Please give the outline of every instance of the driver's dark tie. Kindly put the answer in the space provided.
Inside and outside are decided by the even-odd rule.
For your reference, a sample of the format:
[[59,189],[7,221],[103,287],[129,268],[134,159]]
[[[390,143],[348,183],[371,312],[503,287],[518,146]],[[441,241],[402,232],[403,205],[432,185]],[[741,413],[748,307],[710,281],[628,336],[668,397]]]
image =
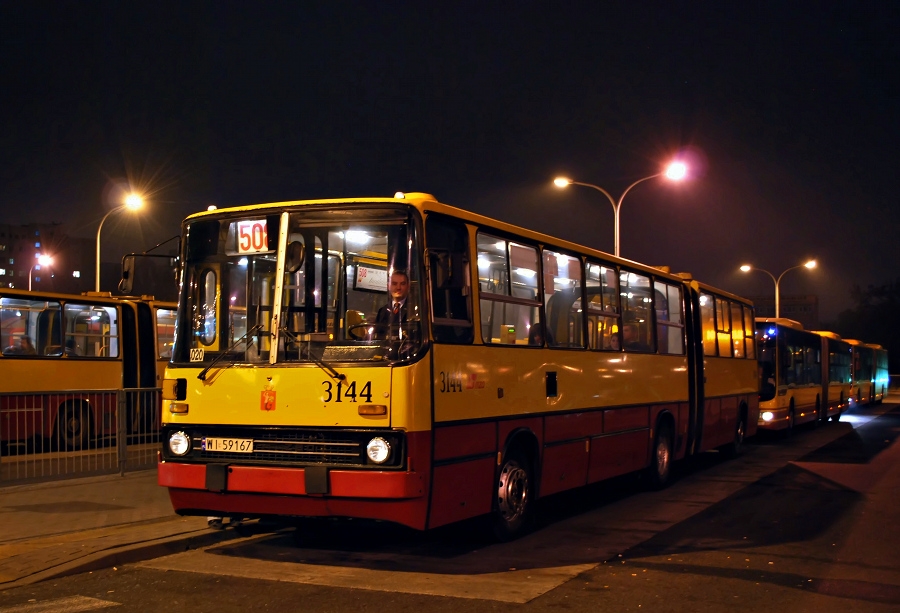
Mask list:
[[393,313],[395,316],[399,314],[399,307],[400,307],[399,303],[394,303],[393,308]]

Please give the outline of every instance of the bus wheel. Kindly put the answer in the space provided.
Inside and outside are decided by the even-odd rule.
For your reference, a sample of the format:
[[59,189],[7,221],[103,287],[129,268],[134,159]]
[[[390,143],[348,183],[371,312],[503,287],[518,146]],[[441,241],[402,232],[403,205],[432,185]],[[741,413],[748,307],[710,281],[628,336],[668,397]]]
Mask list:
[[671,428],[668,423],[663,422],[658,427],[653,449],[653,455],[648,470],[652,487],[656,489],[661,489],[668,485],[671,475],[673,455],[673,446]]
[[742,447],[746,433],[745,417],[742,411],[738,418],[738,421],[735,428],[734,438],[732,442],[724,446],[722,450],[728,458],[733,458],[738,455]]
[[788,416],[788,424],[784,434],[787,438],[794,434],[795,420],[795,412],[793,403],[792,399]]
[[79,450],[88,447],[90,439],[90,410],[79,403],[68,403],[60,409],[57,418],[57,428],[56,439],[68,450]]
[[533,480],[530,465],[519,452],[511,452],[507,456],[501,468],[497,482],[496,499],[496,509],[493,517],[492,525],[493,533],[498,540],[506,541],[516,537],[527,529],[531,522],[533,507]]

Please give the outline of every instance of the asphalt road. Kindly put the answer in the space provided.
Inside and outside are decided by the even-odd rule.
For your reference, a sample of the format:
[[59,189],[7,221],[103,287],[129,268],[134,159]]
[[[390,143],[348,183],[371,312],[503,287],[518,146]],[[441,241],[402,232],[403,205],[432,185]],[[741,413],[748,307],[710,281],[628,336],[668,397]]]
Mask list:
[[789,439],[759,435],[736,460],[726,461],[713,452],[680,465],[677,482],[661,492],[648,492],[637,478],[625,478],[551,498],[541,503],[541,523],[536,531],[512,543],[496,544],[485,538],[477,521],[423,534],[384,523],[328,520],[302,522],[296,527],[252,527],[246,538],[210,548],[0,592],[0,613],[47,611],[83,611],[126,607],[131,611],[212,611],[223,613],[254,611],[494,611],[512,608],[531,611],[747,611],[884,612],[900,610],[900,559],[895,555],[900,534],[900,447],[894,443],[900,431],[900,406],[887,401],[881,406],[859,409],[844,421],[801,431]]

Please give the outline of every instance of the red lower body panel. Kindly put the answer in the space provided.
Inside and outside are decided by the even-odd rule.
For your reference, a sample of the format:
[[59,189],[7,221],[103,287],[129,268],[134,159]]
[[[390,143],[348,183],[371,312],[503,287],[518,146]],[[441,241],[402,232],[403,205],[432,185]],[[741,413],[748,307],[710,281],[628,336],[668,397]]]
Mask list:
[[159,485],[169,488],[170,499],[176,512],[187,515],[219,514],[224,515],[343,516],[393,521],[417,529],[425,529],[427,502],[424,476],[414,472],[361,471],[333,470],[328,472],[329,493],[307,495],[305,489],[305,474],[303,468],[280,468],[229,466],[225,492],[206,490],[206,465],[165,462],[159,465],[158,479]]

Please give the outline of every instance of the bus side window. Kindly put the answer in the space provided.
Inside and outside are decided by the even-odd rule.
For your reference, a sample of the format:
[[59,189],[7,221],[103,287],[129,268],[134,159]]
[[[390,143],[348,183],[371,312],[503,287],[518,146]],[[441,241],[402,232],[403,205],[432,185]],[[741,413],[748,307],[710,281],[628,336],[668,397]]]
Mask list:
[[655,351],[653,335],[652,319],[653,297],[651,293],[651,282],[649,277],[634,272],[620,271],[620,287],[623,298],[622,303],[623,314],[622,339],[623,347],[626,351],[649,352]]
[[465,225],[457,221],[438,215],[428,215],[426,222],[426,236],[429,261],[433,331],[435,341],[440,343],[469,344],[474,341],[474,330],[471,311],[470,268],[468,258],[468,234]]

